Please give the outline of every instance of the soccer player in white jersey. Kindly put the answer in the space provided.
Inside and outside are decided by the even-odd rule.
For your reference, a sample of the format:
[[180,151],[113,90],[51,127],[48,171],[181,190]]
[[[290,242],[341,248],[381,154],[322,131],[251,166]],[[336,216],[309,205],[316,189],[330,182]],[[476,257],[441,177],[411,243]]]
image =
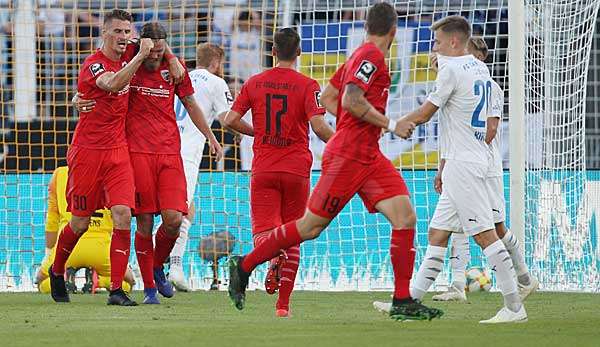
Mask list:
[[483,252],[496,275],[496,281],[504,298],[504,307],[492,318],[479,323],[523,322],[527,320],[527,314],[518,293],[514,266],[506,248],[495,232],[494,221],[486,179],[491,163],[491,149],[485,141],[486,123],[492,91],[492,81],[487,66],[467,52],[467,45],[471,35],[470,24],[462,16],[448,16],[433,24],[434,40],[433,52],[438,54],[439,71],[436,80],[436,89],[422,106],[402,119],[419,125],[428,122],[439,109],[440,141],[443,162],[442,175],[443,189],[429,228],[429,244],[415,280],[411,282],[411,297],[421,299],[434,281],[442,268],[449,238],[452,231],[458,231],[460,227],[483,248]]
[[[502,158],[500,150],[498,129],[502,114],[504,101],[504,92],[496,82],[492,80],[492,92],[487,121],[485,142],[490,145],[492,152],[492,163],[486,179],[486,183],[489,192],[496,233],[504,244],[513,262],[517,276],[519,295],[523,301],[540,286],[538,280],[530,274],[517,238],[505,225],[505,203],[503,187],[503,179]],[[466,282],[465,271],[470,259],[469,241],[464,232],[453,233],[451,240],[451,255],[450,259],[453,281],[447,292],[433,296],[433,300],[440,301],[466,301],[466,296],[464,290]],[[469,40],[468,52],[484,63],[488,54],[488,47],[484,39],[480,37],[473,37]],[[442,193],[442,185],[441,176],[438,171],[434,185],[437,192]],[[437,60],[435,55],[431,60]],[[437,65],[432,61],[432,65]]]
[[[180,234],[170,255],[169,281],[173,284],[178,291],[189,291],[188,282],[183,272],[182,261],[188,239],[188,232],[193,220],[195,210],[193,201],[206,138],[193,124],[185,108],[176,97],[175,106],[174,106],[181,137],[181,154],[183,161],[186,180],[189,209],[189,214],[183,220],[180,229]],[[196,69],[189,73],[195,91],[194,97],[206,118],[209,127],[219,115],[224,115],[229,109],[233,100],[232,96],[226,83],[221,77],[223,74],[224,52],[221,48],[213,44],[205,43],[198,46],[196,59]]]

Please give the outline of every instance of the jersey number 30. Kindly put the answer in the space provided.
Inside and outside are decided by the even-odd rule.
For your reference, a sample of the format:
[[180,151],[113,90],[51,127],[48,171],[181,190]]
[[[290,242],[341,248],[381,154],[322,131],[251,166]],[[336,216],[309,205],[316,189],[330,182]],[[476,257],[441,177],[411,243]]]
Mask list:
[[[480,117],[481,112],[486,106],[490,104],[492,86],[491,81],[485,81],[477,80],[474,84],[474,96],[480,96],[480,99],[472,115],[471,126],[473,127],[482,128],[486,126],[486,119],[481,120]],[[486,114],[487,117],[487,111]]]

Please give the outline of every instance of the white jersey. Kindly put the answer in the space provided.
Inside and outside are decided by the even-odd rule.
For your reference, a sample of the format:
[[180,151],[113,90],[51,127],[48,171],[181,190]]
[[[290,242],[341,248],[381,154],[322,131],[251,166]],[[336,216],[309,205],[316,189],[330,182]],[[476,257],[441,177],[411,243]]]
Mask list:
[[[189,73],[190,78],[195,91],[194,98],[204,114],[207,123],[210,127],[218,115],[229,110],[233,100],[232,96],[226,83],[223,79],[211,73],[205,69],[196,69]],[[201,161],[206,138],[196,127],[193,123],[187,111],[179,99],[175,97],[175,108],[176,118],[181,138],[181,155],[184,161],[188,160]]]
[[486,122],[490,110],[489,106],[492,95],[492,80],[486,65],[471,55],[456,57],[439,56],[438,61],[439,69],[436,80],[436,90],[428,96],[428,100],[439,108],[440,143],[442,159],[457,160],[482,164],[489,167],[491,153],[490,148],[485,142]]
[[498,131],[490,145],[492,155],[490,168],[488,174],[489,177],[503,176],[502,157],[500,149],[500,143],[502,122],[502,116],[504,101],[504,92],[496,82],[492,80],[492,93],[490,107],[490,111],[488,114],[488,118],[499,118],[500,122],[498,126]]

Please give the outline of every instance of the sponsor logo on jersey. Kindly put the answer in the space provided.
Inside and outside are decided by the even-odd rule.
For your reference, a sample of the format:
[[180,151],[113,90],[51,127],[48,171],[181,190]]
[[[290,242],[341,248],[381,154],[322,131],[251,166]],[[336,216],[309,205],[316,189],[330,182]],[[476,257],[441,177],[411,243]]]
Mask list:
[[227,101],[228,104],[231,105],[233,103],[234,99],[230,91],[225,91],[225,97]]
[[141,86],[132,86],[135,90],[141,93],[142,95],[147,96],[152,96],[168,98],[170,95],[170,90],[167,89],[153,88]]
[[316,91],[314,92],[315,102],[318,107],[323,107],[320,101],[321,95],[321,91]]
[[161,70],[160,73],[162,78],[167,82],[169,81],[169,77],[170,75],[168,70]]
[[105,69],[102,63],[94,63],[89,66],[90,72],[91,72],[93,77],[95,77],[105,71]]
[[377,68],[374,64],[367,60],[363,60],[355,74],[356,77],[362,81],[367,84],[370,82],[371,78],[375,72],[376,72]]

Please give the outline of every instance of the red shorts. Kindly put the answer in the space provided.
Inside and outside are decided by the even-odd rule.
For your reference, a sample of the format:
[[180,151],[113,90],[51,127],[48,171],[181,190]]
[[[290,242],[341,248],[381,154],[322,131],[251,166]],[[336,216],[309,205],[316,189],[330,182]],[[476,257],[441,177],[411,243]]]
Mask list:
[[369,164],[364,164],[338,155],[325,152],[322,161],[322,174],[310,197],[308,207],[311,212],[325,218],[333,219],[357,192],[370,213],[377,212],[375,205],[380,201],[399,195],[410,195],[403,179],[397,170],[388,159],[381,155],[373,162]]
[[89,149],[73,145],[68,149],[67,161],[69,169],[67,184],[67,210],[76,216],[84,217],[91,216],[97,209],[108,208],[117,205],[122,205],[134,208],[134,182],[128,149],[126,146],[112,149]]
[[310,189],[310,178],[288,173],[274,172],[252,174],[250,187],[251,207],[252,231],[255,234],[272,229],[293,220],[301,218],[305,212]]
[[160,154],[138,153],[130,153],[135,182],[135,200],[134,215],[150,213],[154,214],[167,209],[180,211],[184,214],[188,213],[187,191],[183,163],[180,154]]

